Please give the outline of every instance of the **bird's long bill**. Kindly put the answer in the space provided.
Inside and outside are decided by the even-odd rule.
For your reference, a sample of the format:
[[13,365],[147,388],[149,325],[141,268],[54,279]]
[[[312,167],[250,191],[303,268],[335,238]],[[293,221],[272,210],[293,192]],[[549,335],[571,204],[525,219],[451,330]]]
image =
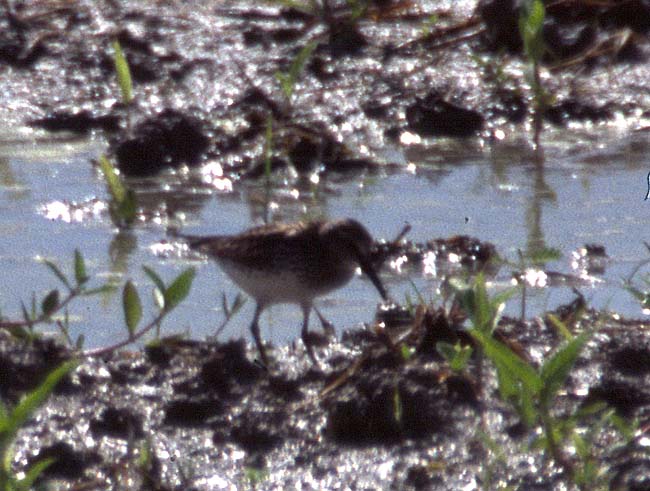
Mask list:
[[368,276],[380,294],[384,301],[388,300],[388,297],[383,285],[371,263],[366,259],[360,259],[359,263],[362,271]]

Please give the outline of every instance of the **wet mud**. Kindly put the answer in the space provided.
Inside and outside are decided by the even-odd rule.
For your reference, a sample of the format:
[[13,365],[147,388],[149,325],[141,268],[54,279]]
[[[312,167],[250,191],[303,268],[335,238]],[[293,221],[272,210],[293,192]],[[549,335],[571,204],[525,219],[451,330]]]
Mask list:
[[[381,154],[385,144],[398,144],[407,132],[423,138],[479,136],[488,139],[525,121],[539,106],[526,75],[529,65],[524,54],[518,25],[521,6],[513,0],[439,3],[396,1],[370,2],[357,12],[345,2],[308,3],[302,9],[269,3],[225,2],[193,2],[192,7],[178,2],[16,2],[3,8],[0,28],[0,80],[4,88],[2,118],[15,125],[27,124],[54,132],[103,132],[110,136],[110,152],[125,175],[154,175],[166,168],[197,166],[218,159],[227,175],[255,179],[264,167],[267,124],[273,125],[272,170],[291,167],[300,172],[337,172],[392,163]],[[649,9],[644,2],[630,1],[621,3],[557,2],[548,5],[544,24],[543,89],[546,94],[542,117],[550,124],[560,126],[573,122],[601,122],[628,117],[633,122],[648,111],[648,98],[636,81],[647,79]],[[119,41],[132,72],[134,100],[126,105],[117,86],[111,42]]]
[[[493,482],[517,483],[516,489],[555,489],[562,472],[545,462],[542,454],[521,455],[527,433],[512,410],[499,398],[492,370],[479,370],[475,355],[463,372],[453,372],[435,348],[439,341],[474,344],[461,325],[465,316],[422,305],[406,327],[381,324],[345,333],[341,341],[330,341],[317,350],[321,366],[313,366],[301,345],[270,350],[272,365],[264,369],[241,340],[225,344],[173,339],[156,343],[139,352],[120,352],[85,361],[59,385],[47,404],[21,432],[16,444],[15,465],[20,468],[51,455],[57,462],[46,470],[41,479],[64,489],[116,489],[128,482],[126,489],[219,489],[230,486],[269,489],[293,488],[332,489],[344,484],[370,489],[456,489],[480,484],[491,458],[481,435],[490,434],[508,460],[508,465],[494,465]],[[648,325],[618,320],[616,316],[586,310],[571,325],[578,330],[599,326],[557,399],[558,410],[568,412],[601,401],[627,419],[646,418],[650,410]],[[0,334],[1,395],[10,404],[35,386],[56,363],[72,354],[51,340],[17,341],[5,333]],[[609,483],[618,483],[616,489],[644,489],[636,484],[649,482],[650,462],[639,440],[617,447],[607,447],[614,432],[604,432],[594,444],[593,452],[610,465]],[[562,341],[551,322],[502,320],[495,335],[503,342],[519,347],[534,367],[538,363],[531,354],[557,347]],[[574,304],[554,313],[566,319],[577,311]]]
[[[387,144],[399,144],[404,135],[493,138],[530,118],[534,104],[518,29],[518,1],[449,2],[371,1],[359,16],[347,2],[324,2],[321,10],[255,2],[5,2],[0,8],[0,116],[9,126],[27,124],[50,132],[103,133],[109,141],[109,152],[125,176],[143,177],[182,167],[199,167],[218,161],[227,177],[256,180],[266,173],[291,168],[298,173],[347,173],[393,165],[381,150]],[[477,348],[465,329],[468,314],[454,304],[446,307],[385,305],[378,308],[376,324],[345,333],[341,340],[322,339],[318,352],[321,367],[312,365],[300,344],[272,349],[272,365],[264,368],[245,344],[164,339],[138,351],[124,351],[86,360],[58,385],[52,398],[19,433],[12,465],[19,471],[48,455],[56,459],[40,479],[60,489],[428,489],[445,490],[498,488],[553,490],[566,481],[566,472],[539,453],[522,452],[528,434],[514,410],[499,396],[495,374],[474,354],[465,370],[453,371],[435,347],[440,341]],[[641,118],[648,113],[647,64],[650,9],[645,2],[559,2],[547,5],[544,89],[552,95],[542,116],[549,125]],[[564,341],[553,319],[558,317],[572,332],[595,331],[557,398],[557,412],[568,414],[602,401],[628,422],[636,418],[646,427],[650,408],[650,344],[647,323],[623,319],[612,313],[591,311],[582,296],[574,302],[535,320],[502,319],[494,335],[534,367]],[[11,406],[73,353],[48,337],[23,340],[0,331],[0,396]],[[432,255],[438,258],[460,257],[457,267],[470,272],[494,268],[495,247],[466,236],[420,244],[379,243],[374,262],[385,267],[399,257],[418,268]],[[650,459],[643,438],[633,438],[623,446],[609,446],[617,437],[612,429],[601,433],[591,449],[606,471],[610,489],[634,490],[650,488]],[[118,39],[126,55],[134,81],[135,101],[125,105],[116,83],[111,44]],[[597,243],[576,252],[579,271],[598,276],[608,259]],[[523,271],[512,278],[519,283],[557,282],[578,286],[585,276]],[[310,45],[311,53],[290,91],[283,86],[298,55]],[[273,131],[272,155],[267,155],[269,126]]]

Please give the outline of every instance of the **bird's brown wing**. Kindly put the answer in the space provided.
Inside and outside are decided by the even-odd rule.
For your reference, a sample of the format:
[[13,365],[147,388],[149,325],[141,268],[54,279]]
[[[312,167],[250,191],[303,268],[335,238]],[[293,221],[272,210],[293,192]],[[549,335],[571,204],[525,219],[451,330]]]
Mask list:
[[191,248],[217,259],[227,259],[247,265],[254,265],[261,268],[270,267],[277,262],[279,257],[294,261],[297,255],[303,254],[305,241],[310,242],[311,237],[317,237],[319,224],[315,222],[308,223],[264,225],[252,228],[240,234],[225,236],[197,236],[181,234],[176,234],[185,240]]

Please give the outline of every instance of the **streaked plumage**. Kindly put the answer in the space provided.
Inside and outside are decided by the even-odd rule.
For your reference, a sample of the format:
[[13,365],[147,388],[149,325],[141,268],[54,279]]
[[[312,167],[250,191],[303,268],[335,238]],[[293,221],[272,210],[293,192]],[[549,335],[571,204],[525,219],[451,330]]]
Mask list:
[[372,237],[360,223],[351,219],[334,221],[318,221],[258,226],[236,235],[199,237],[180,234],[191,248],[212,257],[241,289],[256,300],[256,307],[253,321],[250,327],[262,360],[266,364],[268,360],[260,337],[258,321],[261,313],[267,306],[279,303],[294,303],[300,305],[303,313],[302,338],[310,357],[315,361],[313,351],[308,341],[308,322],[314,299],[343,286],[352,278],[357,266],[369,277],[383,298],[387,298],[384,288],[370,262],[370,252],[373,242]]

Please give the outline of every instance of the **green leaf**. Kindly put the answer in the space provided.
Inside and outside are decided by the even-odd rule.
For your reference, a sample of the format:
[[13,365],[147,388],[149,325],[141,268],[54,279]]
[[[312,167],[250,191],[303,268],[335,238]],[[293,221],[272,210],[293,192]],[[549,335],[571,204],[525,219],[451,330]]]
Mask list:
[[85,261],[81,253],[78,249],[75,249],[74,256],[74,264],[75,278],[78,286],[80,286],[87,282],[89,278],[86,273]]
[[474,327],[485,333],[491,333],[493,329],[495,314],[492,303],[490,301],[487,291],[485,279],[482,272],[477,275],[473,289],[474,295],[474,311],[472,314],[472,320]]
[[55,311],[59,305],[59,291],[55,289],[49,292],[48,294],[43,300],[41,304],[41,309],[43,314],[47,319]]
[[403,361],[407,361],[412,358],[413,354],[415,353],[415,349],[403,343],[400,347],[400,351]]
[[570,371],[573,367],[584,345],[590,337],[590,333],[584,333],[574,338],[561,348],[550,358],[545,361],[541,369],[540,374],[543,387],[540,393],[540,404],[547,409],[560,388],[564,383]]
[[169,311],[176,307],[180,302],[184,300],[189,293],[196,271],[194,267],[190,267],[180,274],[169,286],[165,291],[164,289],[165,310]]
[[155,287],[152,293],[154,302],[157,307],[162,311],[165,307],[165,299],[164,294],[159,288]]
[[551,323],[555,328],[558,333],[561,334],[564,339],[568,341],[572,340],[574,336],[567,327],[564,322],[563,322],[555,315],[551,313],[548,313],[547,316]]
[[110,207],[111,217],[117,226],[130,225],[135,221],[137,214],[137,200],[135,192],[131,189],[126,187],[116,172],[114,166],[105,156],[101,156],[99,160],[100,168],[105,177],[109,194],[111,198]]
[[514,403],[519,406],[522,398],[522,388],[516,377],[501,365],[496,366],[497,373],[498,387],[501,399],[508,402]]
[[133,100],[132,89],[132,79],[130,69],[127,61],[120,44],[116,39],[112,44],[114,52],[114,62],[116,73],[124,104],[128,105]]
[[642,308],[650,308],[650,292],[642,291],[635,287],[631,284],[625,284],[623,288],[633,295],[641,304]]
[[162,293],[166,290],[165,284],[160,277],[154,270],[147,266],[142,266],[142,268],[145,273]]
[[535,406],[535,398],[532,392],[521,382],[520,378],[503,365],[496,364],[499,393],[502,400],[513,405],[522,421],[529,429],[536,424],[539,414]]
[[84,334],[80,334],[77,338],[76,342],[75,343],[75,349],[79,351],[83,348],[85,342],[85,338]]
[[142,317],[142,307],[137,290],[133,283],[129,279],[126,283],[123,290],[123,307],[126,325],[130,335],[133,335]]
[[579,407],[573,415],[578,419],[585,419],[596,415],[606,410],[608,406],[606,402],[602,401],[598,401]]
[[[10,416],[8,411],[4,403],[0,400],[0,435],[6,433],[8,426],[10,422]],[[1,444],[0,447],[1,449]]]
[[471,346],[465,346],[460,348],[456,355],[452,360],[450,364],[450,368],[454,371],[457,372],[461,371],[465,369],[470,358],[472,354],[473,350]]
[[154,283],[155,287],[153,291],[153,297],[155,305],[161,310],[165,308],[165,303],[164,292],[166,288],[165,284],[158,274],[152,269],[146,266],[143,266],[143,270],[145,273],[151,280]]
[[528,0],[523,6],[519,21],[519,28],[524,46],[524,51],[529,58],[536,63],[540,61],[546,48],[543,39],[542,32],[545,15],[545,9],[542,0]]
[[453,277],[449,282],[450,286],[456,291],[456,299],[472,319],[476,310],[475,294],[471,287],[465,283]]
[[473,350],[472,350],[471,346],[462,346],[459,341],[453,345],[447,342],[443,341],[436,343],[436,349],[443,357],[448,362],[450,369],[456,372],[462,371],[466,367]]
[[510,376],[521,383],[529,393],[536,395],[542,390],[542,380],[533,368],[515,354],[512,350],[502,343],[496,340],[490,335],[488,335],[476,329],[472,329],[468,332],[481,344],[485,354],[495,365],[500,370],[504,370]]
[[492,297],[491,302],[495,310],[499,310],[501,306],[505,304],[513,295],[517,293],[517,288],[511,288],[497,293]]
[[522,386],[518,403],[518,412],[522,420],[527,427],[531,428],[536,424],[539,414],[539,412],[535,405],[535,396],[524,386]]
[[436,344],[436,349],[438,353],[442,355],[444,359],[448,362],[454,358],[456,354],[455,346],[450,343],[441,341]]
[[133,189],[127,188],[124,200],[119,203],[118,204],[117,210],[119,217],[123,220],[125,224],[130,225],[134,222],[137,216],[137,200],[136,195]]
[[150,470],[152,459],[151,442],[145,439],[141,443],[139,448],[140,450],[138,459],[136,461],[137,466],[144,471],[147,472]]
[[81,294],[85,296],[89,296],[97,294],[115,291],[117,289],[117,285],[109,283],[103,285],[92,289],[83,290]]
[[44,258],[43,262],[54,274],[70,291],[72,289],[71,285],[66,277],[56,265],[51,261]]
[[638,420],[630,421],[620,416],[613,411],[607,415],[609,421],[623,437],[626,441],[626,443],[631,441],[635,436],[635,431],[637,426]]
[[560,250],[555,248],[542,248],[535,251],[528,255],[528,258],[531,263],[535,265],[542,265],[548,262],[558,260],[562,258],[562,254]]

